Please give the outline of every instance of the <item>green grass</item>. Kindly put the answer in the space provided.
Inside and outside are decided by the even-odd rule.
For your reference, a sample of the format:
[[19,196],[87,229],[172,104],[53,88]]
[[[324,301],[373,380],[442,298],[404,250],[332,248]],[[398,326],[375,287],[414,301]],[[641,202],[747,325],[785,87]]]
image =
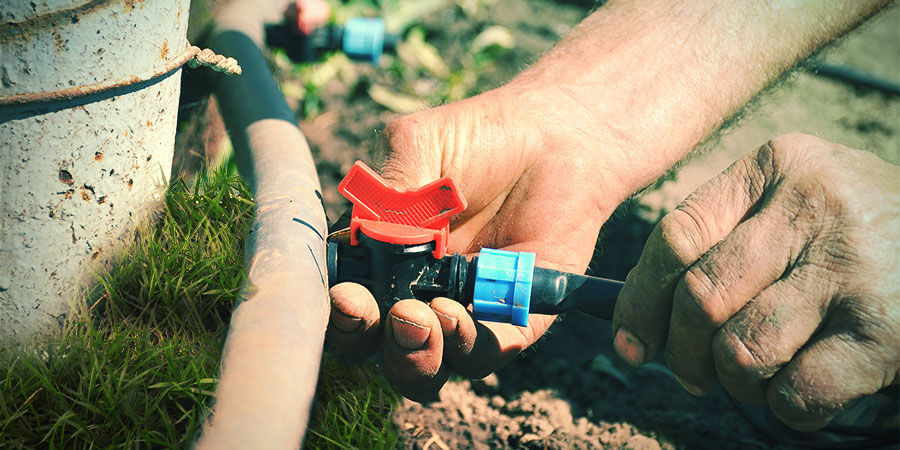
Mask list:
[[[222,345],[234,300],[246,279],[243,270],[243,239],[250,225],[253,203],[246,185],[235,176],[219,171],[191,188],[178,180],[171,186],[166,199],[167,208],[154,226],[139,233],[135,244],[108,273],[102,275],[90,311],[59,334],[32,351],[0,349],[0,448],[183,448],[189,446],[203,422],[214,391]],[[370,365],[346,366],[328,354],[324,359],[307,448],[376,448],[396,442],[389,416],[396,398]]]
[[[138,234],[135,245],[99,278],[98,288],[89,295],[87,314],[33,351],[0,350],[0,448],[184,448],[190,446],[212,402],[222,345],[233,305],[244,282],[243,240],[252,219],[253,202],[247,186],[230,169],[202,177],[193,187],[176,180],[165,198],[167,207],[155,225]],[[275,63],[286,95],[299,101],[302,115],[317,115],[324,107],[320,90],[331,80],[339,76],[351,94],[365,92],[384,107],[396,111],[454,100],[479,92],[482,75],[495,69],[495,60],[514,45],[502,28],[479,29],[464,38],[462,60],[445,60],[444,53],[427,42],[434,26],[415,25],[433,9],[459,8],[460,14],[472,20],[480,20],[472,10],[481,2],[416,2],[354,0],[334,4],[339,19],[349,15],[372,15],[379,11],[391,22],[401,23],[405,41],[403,55],[387,56],[380,70],[364,70],[333,54],[320,64],[294,65],[276,52]],[[372,364],[348,365],[332,354],[324,355],[317,394],[305,444],[307,448],[392,448],[398,440],[389,416],[398,400]]]
[[191,432],[203,422],[202,405],[211,394],[217,362],[218,346],[214,340],[163,332],[141,324],[123,323],[97,325],[82,323],[42,349],[37,355],[6,351],[0,360],[3,378],[0,382],[0,448],[182,447],[188,444]]
[[397,434],[389,417],[398,398],[389,387],[383,377],[378,375],[374,364],[352,365],[346,364],[334,355],[326,354],[322,361],[316,398],[305,444],[309,449],[331,448],[387,449],[396,447]]
[[139,236],[136,245],[120,261],[110,273],[101,277],[102,301],[98,306],[109,319],[134,318],[150,326],[168,330],[210,333],[220,332],[227,325],[233,303],[245,281],[243,265],[243,240],[249,229],[253,203],[247,185],[234,176],[219,171],[210,178],[200,177],[193,188],[188,188],[183,181],[177,179],[169,189],[166,213],[157,227],[145,236]]

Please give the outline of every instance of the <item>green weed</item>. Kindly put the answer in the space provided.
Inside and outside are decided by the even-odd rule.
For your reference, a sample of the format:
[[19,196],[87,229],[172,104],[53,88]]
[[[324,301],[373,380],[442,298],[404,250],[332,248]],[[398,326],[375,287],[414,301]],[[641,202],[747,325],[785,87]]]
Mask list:
[[328,448],[341,448],[386,449],[395,447],[397,443],[397,436],[390,419],[397,397],[389,387],[383,377],[378,375],[374,362],[361,365],[350,365],[343,362],[336,356],[329,353],[323,358],[311,421],[311,425],[307,432],[306,447],[311,449]]
[[[108,274],[102,274],[91,311],[34,350],[0,349],[0,448],[188,448],[207,415],[207,406],[213,397],[222,345],[234,300],[243,284],[243,241],[252,217],[253,202],[246,184],[227,170],[200,179],[191,189],[180,181],[173,182],[166,199],[166,210],[153,227],[144,230]],[[389,417],[395,397],[371,366],[346,366],[325,355],[307,442],[308,448],[389,448],[396,439]]]
[[165,447],[170,448],[186,447],[203,418],[202,404],[212,393],[219,345],[215,339],[160,331],[138,323],[97,323],[84,322],[76,325],[62,336],[33,353],[5,351],[0,356],[0,447],[7,448]]
[[101,294],[100,313],[111,320],[134,319],[149,326],[167,330],[183,330],[191,332],[218,333],[227,325],[233,303],[245,281],[243,266],[243,240],[249,229],[253,205],[248,187],[234,175],[220,172],[209,178],[201,177],[192,189],[177,179],[168,190],[166,211],[158,225],[148,232],[139,235],[134,245],[120,260],[115,268],[100,278]]

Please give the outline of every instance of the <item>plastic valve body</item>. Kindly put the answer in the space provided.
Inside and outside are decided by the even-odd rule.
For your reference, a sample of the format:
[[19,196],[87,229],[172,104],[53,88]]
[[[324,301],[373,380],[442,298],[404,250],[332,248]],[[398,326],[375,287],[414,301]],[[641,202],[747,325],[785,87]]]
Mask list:
[[379,176],[361,162],[356,162],[337,188],[353,204],[349,227],[329,236],[327,261],[329,285],[347,281],[363,284],[373,292],[383,315],[397,301],[410,298],[429,301],[438,296],[451,298],[465,305],[472,304],[474,318],[527,327],[529,313],[556,314],[571,310],[578,310],[602,319],[611,319],[616,297],[623,282],[535,267],[536,254],[483,248],[478,256],[470,261],[460,254],[446,255],[449,232],[449,220],[452,215],[465,209],[466,204],[450,178],[446,177],[419,188],[403,191],[393,189]]

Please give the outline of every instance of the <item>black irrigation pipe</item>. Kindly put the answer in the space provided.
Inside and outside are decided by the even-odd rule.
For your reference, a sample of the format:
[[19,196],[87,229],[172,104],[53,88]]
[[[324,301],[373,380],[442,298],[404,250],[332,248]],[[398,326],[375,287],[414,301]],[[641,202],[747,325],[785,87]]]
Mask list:
[[900,84],[879,78],[852,67],[825,63],[815,63],[810,70],[813,74],[832,79],[848,84],[858,88],[869,89],[877,91],[889,96],[900,96]]

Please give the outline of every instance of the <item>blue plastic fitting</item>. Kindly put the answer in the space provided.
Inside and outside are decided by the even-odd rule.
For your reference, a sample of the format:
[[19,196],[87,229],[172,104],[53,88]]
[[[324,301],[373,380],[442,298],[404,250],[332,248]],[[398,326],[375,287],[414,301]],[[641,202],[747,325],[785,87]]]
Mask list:
[[535,259],[535,253],[510,251],[482,248],[477,261],[473,297],[473,314],[476,319],[489,321],[509,323],[518,326],[527,326]]
[[385,28],[382,19],[378,18],[364,18],[356,17],[348,20],[344,25],[343,42],[343,50],[352,58],[369,60],[373,65],[377,64],[383,52],[385,33]]

